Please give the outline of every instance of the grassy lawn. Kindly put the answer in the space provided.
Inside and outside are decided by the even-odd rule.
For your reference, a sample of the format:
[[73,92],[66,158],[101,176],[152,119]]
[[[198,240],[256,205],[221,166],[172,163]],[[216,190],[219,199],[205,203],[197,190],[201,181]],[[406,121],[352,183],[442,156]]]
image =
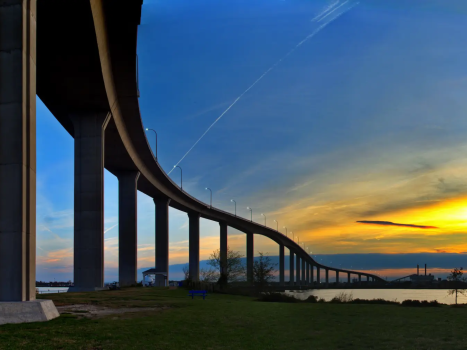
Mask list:
[[202,349],[361,349],[467,349],[467,335],[462,331],[467,314],[467,308],[440,307],[436,308],[419,308],[390,305],[296,304],[259,302],[247,297],[212,294],[204,301],[200,297],[190,300],[185,289],[171,290],[159,288],[136,288],[127,290],[84,293],[54,294],[40,297],[53,299],[56,305],[85,304],[115,308],[152,307],[152,310],[110,315],[97,318],[89,318],[78,315],[64,314],[60,318],[44,323],[9,325],[0,326],[0,349]]

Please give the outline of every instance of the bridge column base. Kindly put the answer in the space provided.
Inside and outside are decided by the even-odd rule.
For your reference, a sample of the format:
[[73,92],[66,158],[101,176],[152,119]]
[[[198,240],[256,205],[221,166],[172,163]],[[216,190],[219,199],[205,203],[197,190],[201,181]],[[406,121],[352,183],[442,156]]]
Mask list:
[[44,322],[59,317],[59,314],[52,300],[33,300],[35,301],[13,302],[0,302],[0,325],[5,324],[39,322]]

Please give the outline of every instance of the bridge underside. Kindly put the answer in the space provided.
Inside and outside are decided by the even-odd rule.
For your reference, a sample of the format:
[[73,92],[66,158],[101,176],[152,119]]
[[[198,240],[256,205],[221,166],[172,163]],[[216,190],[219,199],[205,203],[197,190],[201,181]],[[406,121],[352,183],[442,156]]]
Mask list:
[[9,282],[0,284],[0,301],[31,301],[35,300],[36,200],[35,98],[37,94],[51,112],[74,139],[75,145],[74,226],[74,277],[76,290],[95,290],[103,287],[103,175],[104,167],[119,179],[119,272],[121,285],[129,285],[136,282],[136,243],[137,239],[136,194],[137,189],[154,199],[156,215],[156,271],[168,274],[168,206],[187,212],[190,221],[189,232],[190,277],[196,281],[199,277],[199,218],[220,222],[222,273],[225,273],[227,249],[227,225],[245,232],[247,244],[247,280],[253,283],[254,234],[264,235],[278,243],[280,254],[280,283],[285,284],[284,272],[285,248],[290,250],[290,285],[318,285],[321,280],[320,270],[324,270],[325,284],[329,284],[329,271],[335,271],[338,284],[340,276],[354,274],[360,283],[362,275],[375,280],[380,278],[365,273],[331,268],[317,263],[295,242],[277,231],[212,207],[192,197],[174,184],[157,163],[148,144],[139,111],[136,69],[137,63],[136,49],[137,31],[141,13],[142,0],[36,0],[10,0],[0,3],[0,33],[12,33],[0,36],[0,181],[0,280]]

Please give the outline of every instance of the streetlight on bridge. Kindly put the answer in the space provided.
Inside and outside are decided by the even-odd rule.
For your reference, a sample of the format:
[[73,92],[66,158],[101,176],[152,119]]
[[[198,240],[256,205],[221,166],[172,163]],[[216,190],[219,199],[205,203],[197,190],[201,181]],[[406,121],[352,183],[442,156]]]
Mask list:
[[236,215],[236,201],[232,199],[231,198],[231,203],[232,201],[235,205],[235,217]]
[[286,230],[286,237],[288,237],[287,232],[287,227],[284,226],[283,228]]
[[212,208],[212,190],[211,189],[206,187],[205,190],[209,190],[210,192],[210,208]]
[[146,131],[149,131],[150,130],[154,132],[156,137],[156,141],[155,146],[156,144],[155,152],[156,150],[155,159],[156,157],[156,162],[158,161],[157,148],[158,141],[157,140],[158,138],[157,133],[154,129],[148,128],[146,128]]
[[272,221],[276,222],[277,226],[276,224],[276,231],[278,231],[278,221],[274,220]]
[[265,216],[262,212],[261,214],[264,218],[265,222],[264,226],[268,226],[266,224],[266,214]]
[[182,178],[182,168],[180,166],[176,165],[175,164],[174,169],[177,167],[180,169],[181,173],[181,186],[180,186],[183,191]]
[[250,220],[252,223],[252,208],[248,207],[247,208],[249,211],[250,209],[251,216],[251,220]]

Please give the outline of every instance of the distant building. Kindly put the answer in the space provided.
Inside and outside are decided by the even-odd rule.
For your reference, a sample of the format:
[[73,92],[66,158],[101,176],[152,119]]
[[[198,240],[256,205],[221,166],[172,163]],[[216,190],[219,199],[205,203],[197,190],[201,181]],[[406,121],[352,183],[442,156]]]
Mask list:
[[428,275],[420,275],[414,274],[409,276],[412,283],[418,285],[424,285],[433,283],[434,279],[434,276],[430,274]]
[[165,272],[161,272],[155,271],[157,270],[153,268],[143,272],[143,282],[142,280],[143,286],[167,286],[168,284],[167,277],[167,273]]

